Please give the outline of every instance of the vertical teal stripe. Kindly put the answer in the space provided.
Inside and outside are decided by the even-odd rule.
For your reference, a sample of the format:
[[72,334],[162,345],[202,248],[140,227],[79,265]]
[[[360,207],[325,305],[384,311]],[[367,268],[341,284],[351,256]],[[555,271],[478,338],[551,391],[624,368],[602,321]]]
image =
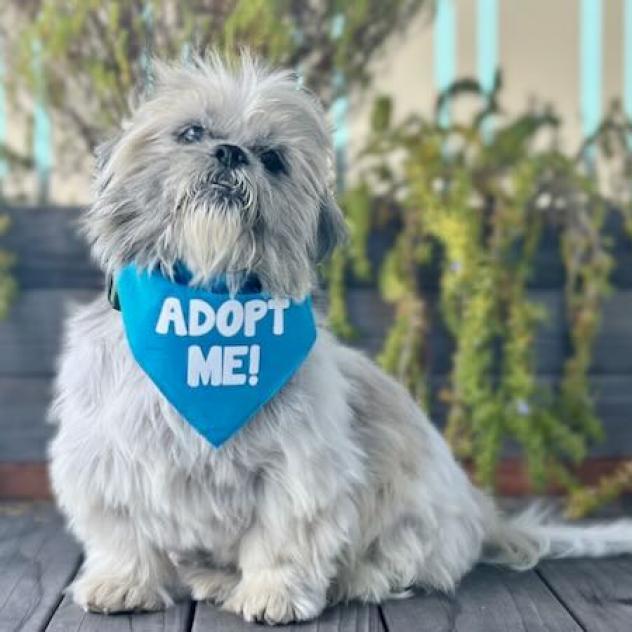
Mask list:
[[[304,62],[299,62],[296,67],[295,70],[297,78],[297,90],[303,89],[304,85],[304,74],[305,66]],[[291,33],[294,44],[298,47],[304,42],[304,34],[301,30],[297,28],[293,28]]]
[[[4,82],[5,74],[4,65],[2,60],[0,57],[0,150],[6,146],[7,138],[7,124],[6,97],[4,87]],[[8,174],[8,163],[5,157],[0,154],[0,181]]]
[[[346,154],[349,137],[347,125],[347,118],[349,105],[349,101],[345,92],[346,88],[346,81],[343,73],[336,70],[332,79],[334,92],[337,96],[334,100],[330,108],[330,112],[333,122],[334,131],[333,134],[333,143],[336,166],[336,186],[339,191],[344,188],[344,179],[346,168]],[[332,39],[338,39],[343,33],[345,25],[345,17],[341,12],[334,17],[331,26],[331,35]]]
[[296,87],[298,91],[304,88],[304,63],[299,63],[296,67]]
[[[484,92],[489,93],[493,90],[495,74],[498,67],[498,9],[497,0],[478,0],[477,9],[477,68],[478,80]],[[492,121],[488,116],[484,121],[483,134],[484,138],[489,140],[493,134]]]
[[145,29],[145,44],[140,56],[140,64],[142,71],[143,82],[145,90],[151,91],[154,81],[152,66],[151,61],[153,41],[153,29],[154,23],[152,2],[145,2],[141,15],[141,20]]
[[35,107],[34,118],[34,140],[33,147],[34,157],[38,172],[43,176],[47,177],[52,167],[51,134],[51,125],[44,101],[39,99]]
[[48,196],[49,182],[53,159],[52,152],[52,135],[51,124],[46,107],[46,88],[41,59],[41,49],[38,42],[34,42],[33,46],[34,56],[34,70],[36,82],[36,88],[34,114],[33,155],[38,178],[39,196],[40,201],[45,201]]
[[[456,10],[454,0],[438,0],[434,26],[433,66],[436,89],[441,92],[447,89],[454,81],[456,77]],[[439,114],[439,122],[444,125],[448,124],[450,116],[447,106]]]
[[331,106],[331,113],[334,127],[333,144],[336,162],[336,179],[337,187],[340,191],[344,186],[344,178],[346,167],[346,157],[348,141],[349,137],[347,125],[347,118],[349,103],[346,95],[341,95],[335,99]]
[[332,39],[336,39],[340,38],[344,31],[345,23],[345,14],[339,13],[333,17],[331,25],[330,32]]
[[[348,97],[344,94],[340,94],[332,104],[331,109],[334,125],[334,137],[333,142],[335,150],[343,150],[346,146],[348,142],[348,131],[346,123],[346,118],[348,110]],[[334,79],[334,87],[340,92],[344,91],[345,83],[342,73],[336,72]]]
[[628,118],[632,119],[632,0],[624,0],[624,17],[623,40],[623,63],[624,81],[623,96],[625,112]]
[[181,46],[180,57],[183,64],[187,66],[191,64],[192,56],[192,47],[190,41],[185,41]]
[[602,81],[602,5],[601,0],[581,0],[580,15],[580,102],[582,125],[582,130],[585,136],[593,134],[598,127],[601,117]]

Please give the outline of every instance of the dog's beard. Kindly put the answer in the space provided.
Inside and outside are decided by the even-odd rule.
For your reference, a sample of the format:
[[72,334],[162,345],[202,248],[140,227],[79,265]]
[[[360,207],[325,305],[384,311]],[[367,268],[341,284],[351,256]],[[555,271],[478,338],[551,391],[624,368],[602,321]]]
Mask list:
[[193,275],[192,283],[203,285],[213,278],[224,277],[230,292],[238,291],[245,278],[252,270],[257,260],[257,246],[255,229],[258,218],[257,211],[256,189],[244,173],[227,173],[219,171],[209,173],[192,187],[184,190],[178,198],[177,211],[179,216],[178,253]]

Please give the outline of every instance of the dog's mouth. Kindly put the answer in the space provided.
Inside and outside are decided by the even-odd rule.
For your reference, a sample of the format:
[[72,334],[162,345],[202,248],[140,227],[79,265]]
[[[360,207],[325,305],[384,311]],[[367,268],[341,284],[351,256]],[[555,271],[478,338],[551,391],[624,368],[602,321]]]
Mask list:
[[246,198],[246,192],[243,183],[232,178],[223,176],[215,176],[208,179],[208,192],[212,200],[235,207],[244,205]]

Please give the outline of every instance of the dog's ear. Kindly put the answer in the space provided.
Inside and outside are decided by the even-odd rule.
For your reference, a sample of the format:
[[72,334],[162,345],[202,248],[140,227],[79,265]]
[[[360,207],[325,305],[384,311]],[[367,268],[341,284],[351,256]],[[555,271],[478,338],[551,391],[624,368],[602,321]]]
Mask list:
[[94,174],[98,193],[103,193],[107,187],[111,179],[110,164],[110,160],[115,149],[122,135],[120,132],[111,138],[102,142],[95,148],[94,153],[95,162],[94,165]]
[[108,163],[115,147],[119,139],[119,135],[115,135],[115,136],[102,142],[98,145],[96,147],[94,151],[95,161],[95,169],[97,173],[102,172]]
[[344,217],[342,212],[331,193],[327,192],[323,197],[320,205],[316,245],[316,261],[320,262],[329,258],[336,247],[342,244],[346,241],[348,232]]

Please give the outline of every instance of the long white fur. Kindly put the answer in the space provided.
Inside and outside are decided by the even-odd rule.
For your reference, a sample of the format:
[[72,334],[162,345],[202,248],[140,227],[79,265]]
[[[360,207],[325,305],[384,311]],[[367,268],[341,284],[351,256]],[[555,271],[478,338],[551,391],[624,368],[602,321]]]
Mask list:
[[[372,602],[403,595],[414,585],[450,592],[466,572],[481,558],[519,568],[532,567],[542,556],[603,555],[632,552],[632,522],[626,521],[587,528],[547,524],[536,511],[508,521],[497,512],[492,500],[474,487],[453,457],[445,441],[404,389],[360,353],[343,346],[321,327],[314,350],[288,385],[231,442],[216,450],[183,421],[132,359],[119,316],[102,297],[75,309],[68,321],[51,414],[59,428],[50,449],[52,481],[57,500],[85,549],[85,563],[71,590],[76,602],[101,612],[162,608],[188,591],[197,599],[210,599],[248,619],[277,623],[316,617],[329,602],[356,598]],[[95,205],[87,212],[86,231],[98,261],[109,273],[128,260],[169,271],[176,259],[184,257],[200,282],[217,273],[229,273],[237,286],[244,273],[256,273],[272,294],[302,297],[314,288],[316,263],[341,237],[342,218],[327,186],[331,155],[322,110],[309,95],[297,90],[289,74],[269,71],[246,57],[239,68],[228,68],[218,59],[197,60],[192,67],[160,67],[156,94],[140,106],[112,143],[102,150]],[[205,197],[205,187],[216,166],[209,157],[215,144],[229,140],[248,148],[261,140],[285,146],[290,175],[272,178],[263,171],[253,149],[247,149],[251,164],[235,185],[244,187],[243,210]],[[193,117],[208,120],[221,131],[203,147],[180,147],[173,139],[174,127]]]

